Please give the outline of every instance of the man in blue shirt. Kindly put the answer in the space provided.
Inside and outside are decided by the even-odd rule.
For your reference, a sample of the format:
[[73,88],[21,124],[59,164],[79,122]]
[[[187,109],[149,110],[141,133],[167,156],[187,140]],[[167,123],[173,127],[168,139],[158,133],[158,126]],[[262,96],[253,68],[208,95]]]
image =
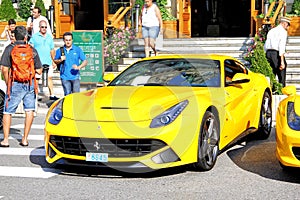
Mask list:
[[[29,42],[37,51],[40,57],[40,59],[44,68],[48,68],[49,69],[48,74],[48,87],[50,96],[50,100],[56,100],[58,99],[54,94],[52,76],[53,78],[53,71],[55,67],[56,69],[56,65],[53,61],[54,56],[55,52],[54,47],[54,43],[53,38],[51,34],[47,33],[47,22],[43,20],[41,20],[39,24],[40,31],[32,35],[32,36]],[[41,77],[36,77],[39,78]]]
[[68,32],[67,32],[63,34],[64,45],[64,55],[66,56],[62,56],[60,48],[56,50],[56,54],[54,60],[56,64],[60,64],[60,76],[65,96],[71,93],[80,92],[80,74],[79,70],[87,65],[87,60],[85,55],[80,47],[73,45],[73,37],[72,33]]

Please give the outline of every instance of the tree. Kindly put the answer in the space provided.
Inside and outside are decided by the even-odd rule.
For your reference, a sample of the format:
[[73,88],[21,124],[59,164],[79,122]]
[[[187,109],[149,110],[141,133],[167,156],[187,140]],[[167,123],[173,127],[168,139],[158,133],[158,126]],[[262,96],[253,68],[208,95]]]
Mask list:
[[31,8],[32,4],[31,0],[19,0],[18,5],[18,15],[23,19],[27,20],[30,15],[31,17]]
[[15,8],[14,8],[11,0],[2,0],[0,7],[0,18],[1,20],[5,20],[8,21],[10,19],[16,19],[17,17],[16,11]]
[[42,16],[46,16],[46,11],[45,6],[43,0],[37,0],[35,4],[35,7],[39,7],[41,10],[41,14]]

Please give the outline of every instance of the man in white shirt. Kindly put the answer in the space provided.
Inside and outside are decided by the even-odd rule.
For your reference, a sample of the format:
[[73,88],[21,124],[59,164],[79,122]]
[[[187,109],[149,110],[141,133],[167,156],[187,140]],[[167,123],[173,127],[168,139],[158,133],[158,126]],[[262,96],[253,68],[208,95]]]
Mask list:
[[278,77],[278,81],[283,85],[283,88],[285,86],[286,74],[286,70],[287,64],[284,55],[286,50],[287,34],[287,30],[290,25],[290,19],[286,17],[281,17],[280,20],[280,24],[274,28],[269,31],[267,35],[267,39],[265,43],[264,48],[266,52],[266,56],[271,67],[272,67],[274,75]]
[[47,25],[47,33],[51,35],[52,35],[52,31],[51,30],[50,25],[47,18],[41,15],[41,9],[38,7],[34,7],[32,11],[32,17],[29,17],[27,21],[27,29],[29,33],[31,30],[31,35],[32,35],[39,32],[40,29],[39,24],[41,20],[46,21]]

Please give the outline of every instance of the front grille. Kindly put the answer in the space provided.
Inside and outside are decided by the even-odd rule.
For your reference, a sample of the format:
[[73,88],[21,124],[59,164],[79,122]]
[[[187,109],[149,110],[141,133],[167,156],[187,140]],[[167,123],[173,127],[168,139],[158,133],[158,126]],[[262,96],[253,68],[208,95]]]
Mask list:
[[145,155],[153,152],[157,150],[166,146],[166,144],[160,140],[150,139],[114,139],[92,138],[66,137],[67,136],[55,136],[51,135],[50,138],[50,143],[54,145],[59,151],[65,154],[68,154],[81,156],[85,156],[86,152],[107,153],[109,157],[137,157]]
[[292,150],[295,157],[299,160],[300,160],[300,147],[292,147]]

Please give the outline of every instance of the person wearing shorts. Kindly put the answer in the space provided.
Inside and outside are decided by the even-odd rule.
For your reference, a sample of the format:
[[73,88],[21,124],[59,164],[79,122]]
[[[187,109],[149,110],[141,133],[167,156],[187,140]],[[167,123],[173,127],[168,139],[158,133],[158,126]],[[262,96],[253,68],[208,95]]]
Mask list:
[[[47,81],[48,81],[49,97],[50,100],[56,100],[59,98],[54,95],[53,82],[53,80],[52,80],[54,68],[56,68],[56,64],[54,63],[53,59],[55,55],[54,45],[53,36],[48,33],[47,32],[47,22],[43,20],[42,19],[39,23],[39,25],[40,31],[32,35],[32,36],[29,42],[37,51],[40,57],[44,70],[46,69],[44,68],[48,68],[48,76]],[[41,77],[42,76],[38,76],[35,78],[40,79]]]
[[[18,106],[23,99],[23,106],[25,113],[24,133],[22,139],[22,140],[19,144],[22,146],[28,146],[28,137],[34,117],[34,112],[36,108],[36,95],[34,89],[34,83],[33,80],[31,86],[29,82],[20,82],[14,81],[10,89],[10,97],[6,94],[5,98],[5,102],[3,116],[3,132],[4,136],[2,141],[0,143],[0,147],[9,147],[9,135],[11,123],[12,116],[16,111]],[[1,60],[1,64],[2,74],[6,83],[10,82],[9,81],[9,71],[12,66],[12,61],[11,52],[14,46],[18,44],[22,44],[26,43],[26,38],[27,32],[25,27],[21,26],[17,26],[14,31],[14,33],[16,40],[14,44],[9,44],[5,49],[2,56]],[[38,53],[33,47],[34,65],[36,73],[41,74],[42,70],[42,65]]]
[[162,29],[162,19],[160,11],[157,5],[150,0],[145,0],[145,4],[142,10],[141,15],[139,22],[142,27],[142,35],[144,39],[145,51],[145,57],[149,57],[150,53],[150,52],[151,47],[155,55],[157,55],[157,52],[155,46],[155,41],[158,36],[159,33]]

